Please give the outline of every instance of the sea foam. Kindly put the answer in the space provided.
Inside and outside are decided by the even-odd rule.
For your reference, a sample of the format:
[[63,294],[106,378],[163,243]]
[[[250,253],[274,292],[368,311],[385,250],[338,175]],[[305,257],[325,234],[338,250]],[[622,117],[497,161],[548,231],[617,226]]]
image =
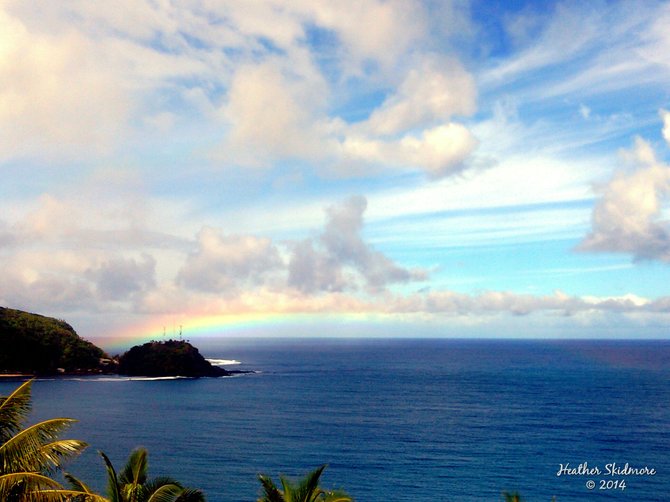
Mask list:
[[216,359],[212,358],[210,359],[206,359],[209,363],[215,366],[221,366],[236,365],[241,364],[241,362],[236,360],[220,359]]

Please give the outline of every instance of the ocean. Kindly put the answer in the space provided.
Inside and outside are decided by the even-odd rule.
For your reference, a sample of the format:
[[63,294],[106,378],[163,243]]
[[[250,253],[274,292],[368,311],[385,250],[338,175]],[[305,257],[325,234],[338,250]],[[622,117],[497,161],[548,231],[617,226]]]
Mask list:
[[[148,447],[150,476],[171,475],[187,486],[202,488],[212,502],[252,502],[259,496],[258,472],[270,475],[278,482],[280,472],[294,479],[325,463],[322,486],[345,489],[359,502],[388,501],[500,501],[504,491],[519,492],[525,501],[584,501],[601,500],[670,501],[670,341],[573,341],[352,339],[241,339],[191,340],[206,357],[241,362],[228,368],[255,370],[254,374],[225,378],[151,380],[110,377],[63,378],[37,381],[33,387],[33,420],[64,416],[80,419],[67,436],[85,440],[92,446],[67,469],[100,491],[105,489],[105,471],[97,450],[105,451],[119,470],[135,446]],[[7,395],[17,383],[2,381],[0,394]]]

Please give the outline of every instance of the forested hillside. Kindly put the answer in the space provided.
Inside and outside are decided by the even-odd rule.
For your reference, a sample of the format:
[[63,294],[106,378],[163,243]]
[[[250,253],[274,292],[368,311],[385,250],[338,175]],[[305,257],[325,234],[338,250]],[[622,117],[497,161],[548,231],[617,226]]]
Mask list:
[[92,372],[100,369],[100,359],[107,357],[103,350],[78,336],[74,329],[66,322],[53,318],[8,308],[0,307],[0,373],[55,374],[64,371],[69,373],[76,372]]

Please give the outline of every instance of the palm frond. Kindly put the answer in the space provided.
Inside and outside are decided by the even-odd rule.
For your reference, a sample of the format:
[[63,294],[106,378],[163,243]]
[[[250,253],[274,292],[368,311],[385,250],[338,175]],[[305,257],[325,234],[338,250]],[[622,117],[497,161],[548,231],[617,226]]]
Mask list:
[[294,501],[299,502],[314,502],[323,491],[318,488],[320,478],[327,465],[322,465],[307,475],[298,485],[295,489]]
[[99,451],[99,453],[103,459],[106,467],[108,478],[108,495],[111,501],[112,502],[122,502],[119,490],[119,485],[117,475],[112,463],[104,452]]
[[34,472],[15,472],[6,474],[0,475],[0,501],[11,500],[12,496],[16,496],[40,490],[51,489],[62,489],[63,487],[57,482],[50,478]]
[[283,499],[287,502],[295,502],[296,498],[294,498],[294,487],[292,483],[289,479],[282,475],[280,475],[280,482],[282,486],[283,492]]
[[40,449],[39,454],[51,467],[47,467],[47,470],[59,468],[61,467],[64,461],[75,456],[79,455],[82,451],[88,447],[88,443],[78,440],[69,439],[67,440],[61,440],[46,444]]
[[353,502],[353,499],[346,492],[339,490],[323,492],[323,502]]
[[58,502],[65,501],[69,502],[73,501],[82,502],[108,502],[110,501],[106,498],[97,494],[72,490],[63,489],[59,490],[40,490],[32,492],[28,492],[27,497],[30,502]]
[[20,430],[28,415],[31,409],[31,386],[33,381],[32,379],[25,382],[7,397],[0,397],[0,444],[5,442]]
[[131,454],[127,462],[119,476],[119,481],[123,484],[141,485],[145,483],[147,478],[148,464],[148,453],[146,449],[142,448],[136,448]]
[[149,496],[147,502],[175,502],[184,489],[174,484],[167,484],[160,487]]
[[148,494],[150,494],[156,491],[163,486],[168,485],[174,485],[180,488],[183,488],[181,484],[172,478],[165,476],[158,476],[147,481],[143,484]]
[[2,472],[31,471],[35,472],[48,471],[59,467],[63,459],[80,453],[87,445],[83,442],[75,440],[58,440],[59,435],[76,420],[64,418],[57,418],[38,423],[19,432],[0,446],[0,459],[2,459]]
[[204,494],[201,490],[197,489],[188,488],[184,488],[181,493],[174,502],[207,502]]
[[64,477],[68,482],[72,490],[89,494],[94,494],[93,490],[88,487],[85,483],[72,475],[68,473],[63,473]]
[[264,493],[258,502],[286,502],[281,492],[274,483],[271,478],[259,474],[258,478],[262,486]]

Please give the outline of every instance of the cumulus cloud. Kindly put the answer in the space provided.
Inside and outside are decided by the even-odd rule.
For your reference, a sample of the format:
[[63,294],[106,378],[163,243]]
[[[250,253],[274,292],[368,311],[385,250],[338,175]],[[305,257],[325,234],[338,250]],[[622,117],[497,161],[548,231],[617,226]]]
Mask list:
[[237,286],[244,285],[253,286],[262,282],[267,273],[276,269],[281,266],[279,253],[275,245],[269,239],[252,236],[225,235],[219,230],[213,228],[205,227],[199,233],[197,237],[197,249],[190,254],[177,276],[177,283],[191,289],[196,290],[219,293],[231,293]]
[[417,128],[422,128],[448,122],[453,115],[467,116],[475,112],[476,98],[476,89],[473,77],[466,71],[457,60],[426,58],[418,63],[416,67],[410,69],[404,80],[395,92],[386,99],[370,116],[363,127],[373,134],[382,135],[393,135]]
[[594,207],[592,215],[592,230],[580,244],[579,249],[586,251],[619,252],[631,254],[635,259],[652,259],[670,262],[670,225],[667,220],[662,219],[663,209],[670,196],[670,166],[658,161],[650,145],[639,137],[632,152],[624,152],[624,158],[634,163],[634,170],[630,172],[619,172],[604,186],[600,189],[601,197]]
[[339,147],[345,163],[365,163],[400,168],[410,167],[424,171],[432,179],[440,178],[461,171],[479,143],[472,133],[465,125],[452,121],[453,116],[466,116],[472,114],[476,107],[476,88],[473,77],[462,67],[458,61],[427,56],[419,59],[408,71],[397,90],[388,96],[370,115],[366,121],[346,127]]
[[397,140],[371,139],[366,137],[354,136],[346,138],[342,145],[345,161],[354,162],[363,162],[379,165],[401,167],[411,166],[424,171],[429,178],[436,179],[459,172],[466,167],[466,162],[478,144],[477,140],[467,128],[460,124],[452,123],[423,131],[418,135],[408,134]]
[[387,285],[427,279],[426,271],[419,270],[409,270],[398,265],[364,241],[361,234],[363,225],[363,215],[368,203],[365,198],[358,196],[349,199],[340,205],[330,207],[327,211],[327,220],[324,230],[316,239],[306,240],[295,245],[289,264],[289,285],[303,292],[340,291],[347,289],[359,289],[361,280],[364,286],[373,291],[382,291]]

